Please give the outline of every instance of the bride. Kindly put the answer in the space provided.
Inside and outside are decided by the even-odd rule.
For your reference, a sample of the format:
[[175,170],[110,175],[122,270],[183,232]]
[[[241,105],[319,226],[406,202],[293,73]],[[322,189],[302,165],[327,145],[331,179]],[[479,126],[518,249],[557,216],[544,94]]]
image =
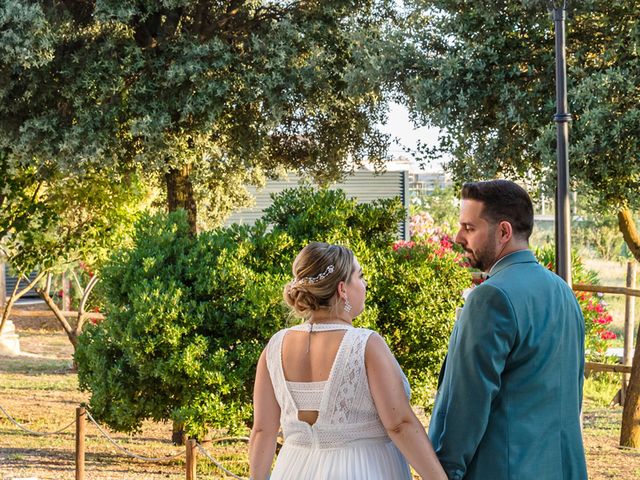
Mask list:
[[[351,250],[341,246],[313,242],[301,250],[293,264],[293,280],[284,288],[284,299],[294,312],[306,320],[303,324],[279,331],[270,340],[258,362],[254,391],[254,422],[250,440],[250,464],[251,480],[408,480],[412,479],[407,460],[423,479],[436,480],[447,478],[439,463],[423,427],[409,405],[410,390],[406,378],[382,337],[370,330],[352,327],[352,320],[363,311],[367,285],[360,267]],[[280,427],[284,436],[284,442],[269,478]]]

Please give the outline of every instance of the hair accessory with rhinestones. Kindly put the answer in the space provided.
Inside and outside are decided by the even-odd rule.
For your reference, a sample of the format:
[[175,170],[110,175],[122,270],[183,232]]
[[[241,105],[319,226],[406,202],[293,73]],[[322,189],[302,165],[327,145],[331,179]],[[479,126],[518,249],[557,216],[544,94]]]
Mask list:
[[301,284],[314,284],[319,282],[334,272],[335,268],[333,264],[329,264],[325,270],[325,271],[315,276],[309,277],[304,277],[300,279],[295,281],[296,283]]

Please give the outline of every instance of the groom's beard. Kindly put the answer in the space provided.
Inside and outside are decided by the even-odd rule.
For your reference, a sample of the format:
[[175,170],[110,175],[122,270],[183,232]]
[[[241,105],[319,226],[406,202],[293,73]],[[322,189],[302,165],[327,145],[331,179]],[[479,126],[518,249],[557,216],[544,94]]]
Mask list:
[[490,242],[487,242],[484,246],[475,250],[469,249],[463,246],[463,248],[467,254],[467,258],[471,266],[487,273],[495,263],[498,255],[496,246]]
[[496,258],[496,251],[495,247],[489,245],[486,250],[484,249],[473,250],[464,248],[467,253],[468,253],[467,258],[471,266],[480,270],[484,272],[488,272],[495,262]]

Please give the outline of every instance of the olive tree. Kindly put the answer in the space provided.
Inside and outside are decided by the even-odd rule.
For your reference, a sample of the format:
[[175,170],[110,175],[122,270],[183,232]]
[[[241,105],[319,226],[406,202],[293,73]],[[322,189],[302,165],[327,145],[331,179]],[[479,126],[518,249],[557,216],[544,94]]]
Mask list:
[[262,181],[266,175],[275,175],[283,168],[296,169],[322,179],[336,178],[366,158],[380,166],[386,155],[387,137],[376,129],[386,112],[380,54],[394,24],[395,4],[390,0],[273,1],[269,0],[123,0],[99,0],[88,2],[6,0],[0,8],[0,147],[14,168],[34,168],[40,173],[54,169],[78,175],[103,169],[109,176],[134,171],[163,186],[169,211],[183,208],[188,212],[192,233],[196,231],[198,213],[205,224],[216,222],[233,207],[248,200],[243,184]]

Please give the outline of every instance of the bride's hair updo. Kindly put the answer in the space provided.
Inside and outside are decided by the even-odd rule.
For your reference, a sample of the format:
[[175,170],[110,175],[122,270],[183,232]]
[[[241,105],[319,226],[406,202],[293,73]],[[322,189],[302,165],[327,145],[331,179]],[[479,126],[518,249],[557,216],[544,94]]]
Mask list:
[[293,280],[284,287],[284,300],[296,314],[306,319],[316,310],[332,307],[338,285],[342,281],[347,282],[350,278],[354,269],[354,253],[346,247],[318,242],[312,242],[301,250],[294,261],[292,268]]

